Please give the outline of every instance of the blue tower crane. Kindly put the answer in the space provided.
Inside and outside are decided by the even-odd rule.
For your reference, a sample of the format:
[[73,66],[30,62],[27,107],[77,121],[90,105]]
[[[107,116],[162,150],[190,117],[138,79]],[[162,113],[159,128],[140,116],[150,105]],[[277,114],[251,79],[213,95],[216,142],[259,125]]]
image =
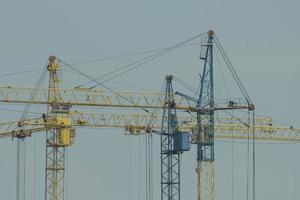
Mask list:
[[164,102],[163,113],[162,126],[160,134],[161,142],[161,200],[180,200],[180,158],[182,152],[190,150],[190,134],[186,132],[180,132],[178,129],[178,124],[176,110],[176,105],[174,97],[172,82],[173,76],[171,75],[167,75],[166,78],[165,100]]
[[[197,124],[193,132],[193,138],[192,142],[197,145],[197,166],[196,170],[198,179],[197,184],[198,193],[197,194],[197,200],[215,200],[215,151],[214,153],[215,137],[214,133],[215,129],[215,111],[223,110],[247,109],[252,112],[255,108],[248,94],[236,73],[225,52],[218,41],[215,37],[214,31],[210,30],[207,34],[207,36],[202,44],[200,59],[204,60],[204,65],[200,80],[200,84],[199,99],[177,92],[174,94],[182,96],[188,100],[193,102],[197,105],[190,112],[196,113],[197,120]],[[213,53],[213,44],[216,43],[216,45],[223,57],[237,84],[245,98],[247,105],[233,105],[232,101],[229,101],[227,106],[220,106],[215,105],[214,88]]]

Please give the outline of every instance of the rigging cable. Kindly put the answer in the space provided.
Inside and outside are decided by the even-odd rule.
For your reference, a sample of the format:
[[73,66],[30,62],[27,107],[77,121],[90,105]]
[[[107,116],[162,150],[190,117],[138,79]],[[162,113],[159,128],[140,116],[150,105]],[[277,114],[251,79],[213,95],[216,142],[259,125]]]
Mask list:
[[[112,60],[121,58],[134,56],[146,54],[152,53],[164,50],[165,48],[160,48],[158,49],[146,50],[144,51],[136,52],[125,54],[114,56],[105,57],[82,61],[76,62],[77,63],[72,63],[72,65],[80,65],[85,64],[98,62],[103,61]],[[201,43],[198,42],[196,43],[186,44],[181,46],[180,48],[183,47],[193,46],[197,46]]]
[[215,37],[215,40],[214,40],[217,47],[225,62],[234,79],[236,83],[240,89],[245,99],[249,105],[253,105],[253,103],[244,86],[242,82],[238,76],[235,69],[234,68],[231,62],[224,49],[219,41],[217,37]]
[[[175,49],[191,41],[200,37],[206,33],[202,33],[184,41],[167,48],[163,50],[145,57],[134,62],[118,68],[108,73],[94,79],[95,80],[97,80],[108,76],[116,73],[117,74],[111,77],[100,83],[101,84],[116,78],[145,64],[165,54],[170,52]],[[94,81],[89,81],[78,86],[76,87],[81,87]],[[92,89],[98,86],[100,84],[93,85],[95,86],[90,87],[90,89]],[[116,72],[121,72],[119,73]]]
[[[156,117],[156,115],[157,117],[159,113],[158,109],[148,110],[145,109],[144,111],[146,111],[146,112],[151,114],[151,117],[147,125],[147,127],[149,127],[150,128],[153,124]],[[162,94],[164,90],[164,86],[166,85],[162,84],[160,91],[160,94]],[[161,100],[158,96],[158,98],[156,98],[155,103],[156,104],[157,104],[162,101]]]
[[64,61],[60,59],[58,60],[66,66],[70,68],[81,75],[91,80],[91,81],[97,83],[95,84],[99,84],[101,85],[105,88],[109,90],[112,90],[106,86],[105,85],[100,83],[96,80],[92,78],[92,77],[85,73],[72,66],[72,65],[67,63]]
[[[71,63],[71,65],[81,65],[91,63],[99,62],[104,61],[117,59],[127,57],[141,55],[156,52],[157,52],[162,50],[166,48],[162,48],[158,49],[146,50],[144,51],[136,52],[125,54],[114,56],[105,57],[88,60]],[[0,77],[6,77],[11,76],[28,73],[37,72],[43,70],[39,68],[35,68],[37,69],[28,70],[13,72],[6,73],[2,74],[0,74]],[[198,42],[197,43],[193,43],[180,46],[182,47],[186,47],[199,45],[200,43]]]
[[[15,112],[23,113],[25,111],[23,110],[10,109],[4,108],[0,108],[0,110],[4,111]],[[39,116],[43,113],[33,112],[28,112],[26,113],[33,114],[34,114]]]
[[[114,90],[107,86],[102,83],[100,83],[95,79],[94,79],[87,74],[77,69],[71,65],[61,60],[60,61],[68,67],[72,69],[81,75],[91,80],[91,81],[101,85],[108,90],[113,92]],[[119,93],[118,96],[119,97],[133,104],[134,104],[134,103],[133,99],[130,99],[126,97]],[[150,113],[147,109],[141,108],[143,110],[148,113]],[[75,89],[77,88],[79,87],[75,87]],[[158,98],[157,100],[159,100]]]
[[[235,159],[234,158],[234,139],[232,139],[231,140],[231,158],[232,156],[231,165],[232,165],[231,174],[232,177],[230,178],[232,179],[231,186],[231,190],[232,200],[234,200],[234,190],[235,192],[234,183],[234,170],[235,172],[234,163]],[[222,79],[225,87],[226,92],[229,98],[231,99],[230,91],[226,81],[225,76],[223,70],[221,66],[221,63],[217,53],[213,54],[215,55],[218,65],[217,66],[219,67],[221,74]],[[230,116],[232,119],[233,120],[235,118],[241,121],[239,118],[235,117],[234,118],[233,110],[230,114]],[[233,138],[234,134],[233,130],[232,133],[232,138]],[[215,46],[212,47],[215,49]],[[213,51],[216,52],[218,51]],[[244,124],[243,121],[242,123]]]
[[6,73],[4,74],[0,74],[0,77],[12,76],[22,74],[22,75],[26,73],[30,73],[34,72],[41,71],[41,69],[32,69],[34,70],[29,70],[14,72]]
[[196,93],[197,91],[198,90],[194,87],[185,82],[174,76],[173,75],[173,80],[179,84],[181,86],[186,89],[192,91],[190,92]]
[[230,91],[226,81],[223,69],[222,69],[220,60],[217,53],[218,51],[215,50],[215,46],[213,46],[215,54],[214,54],[218,64],[217,66],[219,67],[221,74],[222,78],[227,94],[230,99],[231,99]]
[[[42,85],[42,80],[43,82],[46,76],[47,68],[48,67],[45,67],[42,72],[40,77],[37,83],[36,84],[35,88],[32,94],[31,93],[30,101],[33,102],[33,101],[35,97],[38,92],[38,88],[39,90],[41,83]],[[20,121],[22,121],[26,119],[27,113],[30,108],[32,104],[32,103],[28,103],[30,104],[27,104],[23,113],[21,117]]]

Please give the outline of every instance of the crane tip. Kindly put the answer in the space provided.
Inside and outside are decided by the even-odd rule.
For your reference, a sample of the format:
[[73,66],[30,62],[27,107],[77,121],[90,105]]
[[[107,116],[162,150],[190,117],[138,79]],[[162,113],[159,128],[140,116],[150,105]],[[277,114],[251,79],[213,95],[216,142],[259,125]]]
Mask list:
[[213,30],[209,30],[208,32],[208,36],[213,36],[214,35],[214,31]]

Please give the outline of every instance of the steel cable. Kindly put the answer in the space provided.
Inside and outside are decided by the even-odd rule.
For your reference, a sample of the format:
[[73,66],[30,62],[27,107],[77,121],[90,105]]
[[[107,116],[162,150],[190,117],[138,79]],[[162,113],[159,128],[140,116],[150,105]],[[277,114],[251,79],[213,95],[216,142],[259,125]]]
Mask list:
[[[101,79],[115,73],[117,74],[102,82],[100,84],[104,83],[120,76],[126,73],[143,65],[165,54],[191,41],[200,37],[206,33],[202,33],[184,41],[167,48],[163,49],[163,50],[145,57],[134,62],[118,68],[108,73],[98,77],[93,80],[96,80]],[[85,85],[93,82],[94,81],[89,81],[78,86],[76,87],[81,87]],[[90,87],[90,89],[97,87],[99,84],[93,85],[95,86]],[[119,73],[116,73],[119,72],[121,71],[123,72]]]

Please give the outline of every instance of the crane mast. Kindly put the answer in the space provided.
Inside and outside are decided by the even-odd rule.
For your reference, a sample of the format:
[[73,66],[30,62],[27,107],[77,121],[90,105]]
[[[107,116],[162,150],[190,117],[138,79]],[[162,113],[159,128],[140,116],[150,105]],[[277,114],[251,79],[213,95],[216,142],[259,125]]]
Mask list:
[[[209,30],[207,43],[203,44],[205,56],[199,58],[204,59],[204,65],[203,72],[201,77],[199,99],[197,103],[197,108],[199,108],[196,113],[197,115],[197,130],[196,134],[197,154],[197,169],[196,169],[198,181],[198,187],[197,200],[215,200],[215,185],[214,181],[215,171],[214,167],[215,163],[214,148],[214,94],[213,69],[213,38],[214,32]],[[209,111],[201,111],[204,107]],[[204,127],[204,123],[206,126]]]
[[176,107],[172,84],[172,75],[166,75],[165,103],[163,109],[163,113],[161,129],[160,137],[161,143],[161,200],[180,200],[180,151],[175,150],[174,145],[174,136],[178,131],[178,124],[176,111]]
[[62,98],[59,92],[59,83],[61,82],[61,78],[59,72],[60,69],[55,56],[50,56],[47,68],[49,72],[49,80],[48,101],[51,102],[48,106],[47,111],[47,116],[43,116],[46,122],[48,117],[55,117],[56,122],[66,126],[66,127],[50,129],[46,131],[46,159],[45,182],[45,200],[64,200],[65,196],[65,147],[70,145],[71,133],[71,129],[67,126],[71,124],[70,119],[63,116],[69,112],[69,105],[62,105],[58,102],[62,102]]
[[[196,170],[197,176],[197,200],[215,200],[215,154],[214,150],[215,140],[215,111],[219,110],[215,104],[214,85],[213,49],[214,39],[214,31],[210,30],[207,34],[207,38],[205,38],[204,43],[201,44],[202,48],[200,59],[204,60],[203,72],[200,79],[200,83],[199,100],[194,100],[196,103],[196,108],[192,111],[196,113],[197,119],[197,123],[195,133],[195,142],[194,142],[197,146],[197,166]],[[254,110],[254,106],[249,96],[245,95],[245,99],[248,105],[246,107],[242,108],[235,107],[233,102],[229,101],[229,106],[222,109],[223,110],[248,109],[250,111]],[[193,100],[194,99],[186,95],[179,93],[180,95]],[[245,90],[243,86],[239,88],[246,94]],[[239,81],[240,86],[243,84]],[[248,127],[250,126],[248,123]]]

